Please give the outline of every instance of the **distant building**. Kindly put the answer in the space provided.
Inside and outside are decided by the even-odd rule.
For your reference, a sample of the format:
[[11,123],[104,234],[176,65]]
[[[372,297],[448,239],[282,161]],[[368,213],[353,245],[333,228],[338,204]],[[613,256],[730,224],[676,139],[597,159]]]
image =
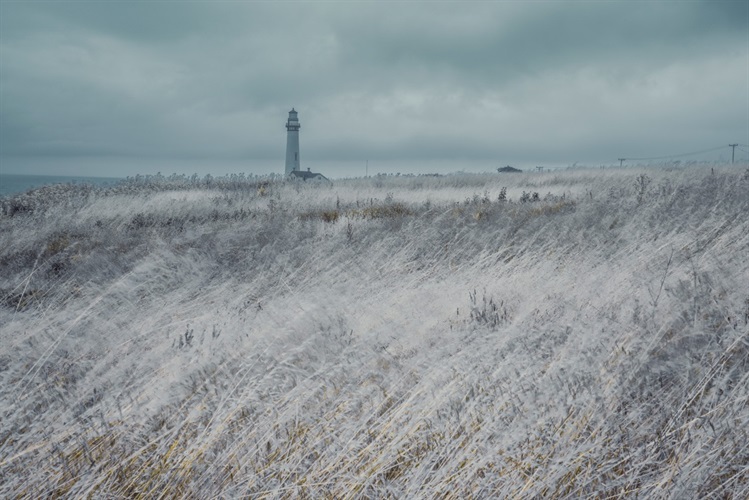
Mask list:
[[301,127],[298,118],[298,114],[293,107],[286,122],[287,136],[287,141],[285,167],[285,174],[288,179],[297,181],[330,183],[331,181],[321,174],[311,172],[309,168],[305,172],[300,169],[300,163],[299,131]]
[[497,168],[498,173],[515,173],[522,172],[522,170],[518,169],[515,168],[508,165],[508,166]]
[[311,172],[308,167],[307,171],[302,171],[296,170],[291,172],[287,177],[292,180],[305,182],[324,183],[330,183],[332,182],[323,175],[319,173],[315,173]]

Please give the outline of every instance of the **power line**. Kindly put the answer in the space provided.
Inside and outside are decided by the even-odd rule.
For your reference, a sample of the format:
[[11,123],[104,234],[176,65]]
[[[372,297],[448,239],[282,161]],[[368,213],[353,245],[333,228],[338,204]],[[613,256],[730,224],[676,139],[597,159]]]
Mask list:
[[645,160],[656,160],[688,156],[717,151],[725,148],[729,146],[721,146],[713,148],[699,151],[687,153],[676,154],[664,156],[654,157],[632,158],[620,158],[619,161],[626,160],[640,161]]

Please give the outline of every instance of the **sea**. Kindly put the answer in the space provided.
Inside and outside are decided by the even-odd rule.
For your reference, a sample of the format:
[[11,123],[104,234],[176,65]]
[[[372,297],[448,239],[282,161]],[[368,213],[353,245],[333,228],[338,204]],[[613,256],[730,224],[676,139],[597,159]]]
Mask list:
[[122,179],[117,178],[103,177],[58,176],[9,174],[0,173],[0,197],[6,197],[25,192],[32,189],[55,184],[90,184],[98,186],[104,186],[113,185]]

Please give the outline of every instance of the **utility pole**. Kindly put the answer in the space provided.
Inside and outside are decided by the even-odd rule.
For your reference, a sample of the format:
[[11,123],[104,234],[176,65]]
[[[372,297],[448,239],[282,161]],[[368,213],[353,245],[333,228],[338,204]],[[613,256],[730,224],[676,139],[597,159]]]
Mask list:
[[729,144],[728,146],[732,148],[732,165],[734,162],[735,148],[739,145],[737,144]]
[[623,162],[627,159],[623,158],[619,158],[618,161],[620,161],[620,169],[623,165]]
[[368,177],[368,159],[366,160],[365,171],[365,177]]

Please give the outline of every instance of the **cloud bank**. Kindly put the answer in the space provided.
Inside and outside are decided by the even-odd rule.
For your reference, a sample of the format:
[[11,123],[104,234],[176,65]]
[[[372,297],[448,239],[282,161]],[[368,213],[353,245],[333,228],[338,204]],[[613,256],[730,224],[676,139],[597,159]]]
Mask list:
[[749,3],[732,1],[666,2],[326,3],[158,3],[108,2],[3,3],[0,7],[0,156],[2,171],[75,169],[75,165],[95,165],[101,175],[128,175],[160,164],[188,172],[193,169],[256,171],[283,170],[286,115],[293,105],[300,113],[303,164],[398,163],[417,172],[436,161],[470,170],[471,166],[591,163],[613,164],[618,156],[644,157],[691,151],[736,142],[749,144]]

